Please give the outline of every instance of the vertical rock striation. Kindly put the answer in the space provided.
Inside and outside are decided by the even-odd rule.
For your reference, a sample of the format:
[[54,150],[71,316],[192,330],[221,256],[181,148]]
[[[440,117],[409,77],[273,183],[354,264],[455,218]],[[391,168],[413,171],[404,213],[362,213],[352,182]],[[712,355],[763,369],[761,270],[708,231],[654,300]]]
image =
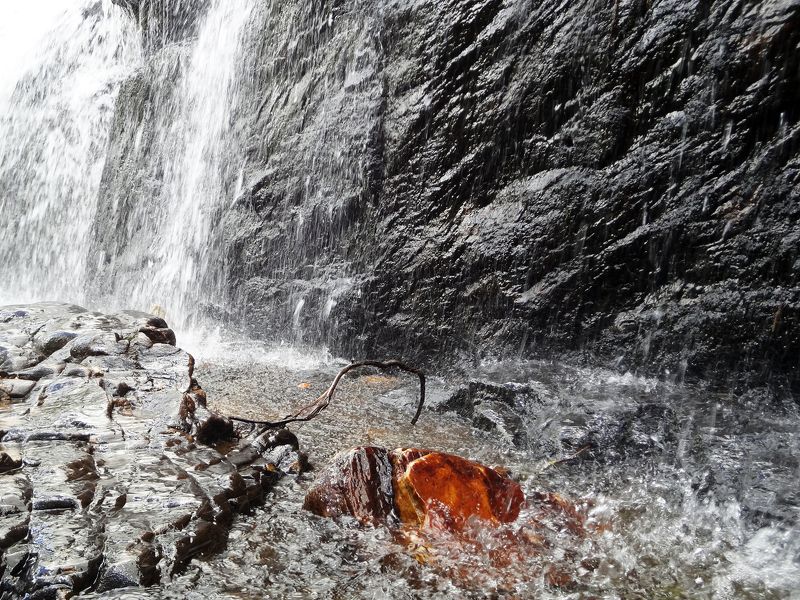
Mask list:
[[[212,280],[228,293],[221,311],[254,333],[330,343],[339,352],[526,356],[583,349],[618,367],[721,378],[740,371],[759,381],[798,382],[800,287],[798,163],[800,87],[800,2],[789,0],[650,1],[348,0],[306,2],[262,2],[252,13],[236,78],[241,91],[230,115],[242,155],[219,171],[230,181],[214,198],[197,197],[198,206],[215,214],[209,238],[219,256],[197,282]],[[126,170],[116,168],[148,152],[133,142],[159,118],[151,100],[163,91],[140,71],[121,98],[100,204],[107,207]],[[159,186],[158,168],[142,181]],[[182,44],[191,43],[193,28],[186,26]]]

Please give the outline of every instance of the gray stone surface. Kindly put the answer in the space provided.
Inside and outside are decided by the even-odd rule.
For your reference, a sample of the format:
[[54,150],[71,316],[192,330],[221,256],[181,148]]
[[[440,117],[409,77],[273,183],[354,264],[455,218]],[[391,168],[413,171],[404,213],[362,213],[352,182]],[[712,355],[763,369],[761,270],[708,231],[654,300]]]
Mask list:
[[173,345],[148,342],[154,338],[175,339],[161,319],[133,311],[107,315],[64,304],[49,303],[0,308],[0,349],[4,357],[0,372],[0,429],[0,597],[59,597],[91,588],[100,591],[119,587],[154,584],[180,571],[195,556],[207,555],[224,548],[235,514],[263,500],[264,494],[285,471],[304,464],[293,435],[253,440],[237,440],[231,422],[205,409],[205,394],[193,376],[194,358]]

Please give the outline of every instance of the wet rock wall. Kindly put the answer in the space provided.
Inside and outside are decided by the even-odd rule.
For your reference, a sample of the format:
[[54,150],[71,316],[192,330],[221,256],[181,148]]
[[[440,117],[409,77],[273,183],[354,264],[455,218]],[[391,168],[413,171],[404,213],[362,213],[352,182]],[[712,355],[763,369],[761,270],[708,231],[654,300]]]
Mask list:
[[[245,153],[239,190],[219,206],[212,242],[220,251],[213,275],[228,297],[209,310],[257,335],[328,344],[341,354],[431,357],[528,356],[573,352],[620,367],[676,376],[749,379],[797,385],[800,311],[798,196],[798,107],[800,103],[800,3],[795,0],[652,1],[339,0],[308,3],[264,2],[255,9],[240,77],[245,91],[233,114]],[[111,144],[121,148],[137,129],[116,130]],[[124,93],[116,110],[123,113],[136,103]],[[142,85],[132,97],[157,93]]]

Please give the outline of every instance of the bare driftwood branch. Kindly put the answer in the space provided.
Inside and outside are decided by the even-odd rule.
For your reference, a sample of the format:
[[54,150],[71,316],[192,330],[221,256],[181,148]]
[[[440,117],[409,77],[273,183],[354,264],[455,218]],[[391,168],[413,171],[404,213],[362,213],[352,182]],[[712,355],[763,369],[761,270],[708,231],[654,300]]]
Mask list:
[[562,458],[549,461],[543,466],[541,470],[542,472],[547,469],[556,466],[570,462],[579,458],[582,454],[590,449],[592,445],[585,445],[578,450],[573,454]]
[[352,370],[363,367],[373,367],[383,370],[395,368],[417,375],[420,381],[420,397],[415,414],[411,421],[412,425],[416,424],[421,413],[425,399],[425,376],[422,371],[396,360],[390,360],[384,362],[369,360],[349,364],[340,370],[327,390],[312,402],[300,408],[291,414],[278,421],[266,421],[249,419],[241,417],[228,417],[232,420],[259,426],[265,429],[278,429],[295,422],[308,422],[320,414],[332,401],[337,387],[341,379]]

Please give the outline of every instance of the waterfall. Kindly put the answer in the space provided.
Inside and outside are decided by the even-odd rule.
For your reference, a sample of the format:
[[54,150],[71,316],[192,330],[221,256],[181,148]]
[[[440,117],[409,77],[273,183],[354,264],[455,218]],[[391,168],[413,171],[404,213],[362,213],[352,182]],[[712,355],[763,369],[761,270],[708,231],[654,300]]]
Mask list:
[[0,302],[54,299],[83,302],[85,298],[87,253],[118,86],[139,60],[139,46],[134,24],[111,1],[54,0],[32,4],[4,2],[0,12],[0,145]]
[[[76,2],[65,8],[47,5],[52,17],[47,28],[38,14],[42,40],[26,49],[11,39],[0,81],[17,81],[10,91],[0,89],[4,116],[0,122],[0,255],[3,302],[62,299],[108,309],[164,307],[174,325],[186,325],[201,298],[211,302],[220,283],[221,266],[211,231],[219,208],[236,196],[236,185],[241,183],[242,154],[234,112],[242,79],[241,42],[255,2],[211,1],[197,27],[183,41],[154,48],[143,42],[139,25],[120,7],[106,1]],[[154,125],[124,103],[143,76],[158,82],[147,87],[146,110],[157,117]],[[6,24],[34,18],[22,8],[5,7]],[[116,185],[115,177],[124,169],[126,178],[135,177],[139,185]],[[124,161],[117,152],[123,132],[131,135],[125,139]],[[186,24],[160,23],[166,29]]]
[[347,3],[339,10],[336,29],[330,7],[316,5],[306,10],[279,2],[192,0],[175,12],[164,2],[137,3],[78,0],[66,6],[47,3],[49,18],[14,4],[4,7],[6,27],[40,31],[39,40],[25,44],[8,37],[0,81],[15,81],[11,90],[0,89],[5,115],[0,122],[0,232],[2,302],[62,299],[101,309],[162,310],[173,326],[186,332],[221,314],[276,325],[297,341],[335,328],[334,312],[340,297],[355,285],[347,267],[353,258],[340,253],[348,227],[374,183],[381,147],[372,142],[380,126],[381,95],[378,4]]
[[[132,86],[123,90],[126,107],[117,114],[128,122],[114,130],[119,139],[112,140],[112,148],[128,143],[121,152],[125,179],[112,172],[105,173],[101,198],[105,213],[96,221],[94,258],[101,287],[94,290],[97,304],[148,309],[155,305],[163,307],[173,325],[184,327],[192,320],[199,302],[214,302],[219,296],[221,263],[214,239],[214,226],[219,210],[237,194],[236,185],[241,180],[242,146],[234,112],[242,85],[242,42],[255,1],[235,2],[216,0],[209,5],[193,39],[157,50],[142,70],[145,76],[156,82],[143,91],[135,77]],[[135,94],[154,120],[144,119],[140,113],[127,107],[136,106]]]

